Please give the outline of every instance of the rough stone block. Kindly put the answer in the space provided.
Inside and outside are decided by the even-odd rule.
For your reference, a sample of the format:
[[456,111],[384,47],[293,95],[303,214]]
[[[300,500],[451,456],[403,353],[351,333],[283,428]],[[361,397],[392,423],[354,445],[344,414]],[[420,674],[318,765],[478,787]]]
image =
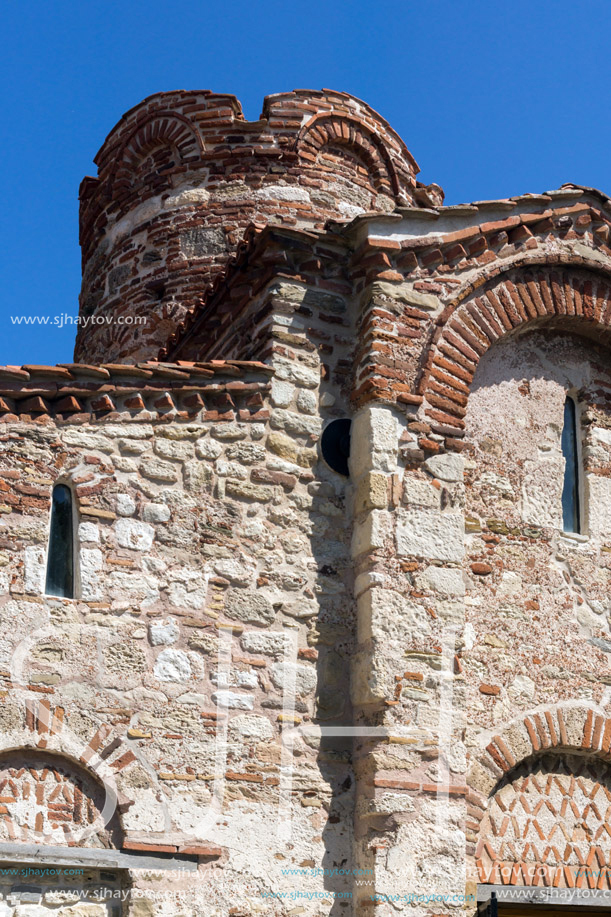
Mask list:
[[431,456],[424,464],[426,469],[435,477],[447,482],[462,482],[464,471],[464,457],[457,455],[449,453]]
[[220,227],[199,227],[180,233],[179,239],[181,251],[188,258],[198,258],[222,253],[226,250],[225,231]]
[[240,590],[232,590],[228,595],[225,607],[225,612],[228,617],[248,623],[254,623],[264,625],[269,624],[274,620],[275,612],[271,600],[264,594],[260,592],[248,592]]
[[396,537],[397,551],[400,556],[420,557],[433,560],[461,562],[464,552],[464,516],[459,513],[440,513],[425,509],[399,509],[397,513]]
[[117,544],[121,547],[128,548],[139,551],[148,551],[152,545],[155,533],[154,527],[145,522],[141,522],[136,520],[125,518],[121,518],[115,523],[114,528],[117,539]]

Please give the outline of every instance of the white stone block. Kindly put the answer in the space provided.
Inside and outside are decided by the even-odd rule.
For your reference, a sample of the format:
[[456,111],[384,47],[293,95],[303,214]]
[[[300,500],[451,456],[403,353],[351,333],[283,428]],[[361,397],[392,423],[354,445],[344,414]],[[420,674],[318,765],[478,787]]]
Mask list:
[[182,608],[196,611],[202,609],[205,605],[207,594],[207,586],[204,584],[196,587],[191,584],[186,585],[182,583],[172,582],[167,590],[169,603],[176,608]]
[[[66,445],[80,447],[91,451],[98,450],[105,453],[109,453],[114,451],[114,443],[106,436],[99,433],[94,433],[87,429],[78,427],[69,427],[63,429],[61,436],[63,441]],[[121,433],[125,434],[124,428]]]
[[172,649],[166,649],[161,652],[157,658],[154,667],[154,674],[159,680],[173,682],[179,682],[188,680],[191,676],[191,667],[189,659],[186,653],[180,650]]
[[94,543],[98,544],[100,541],[100,534],[98,526],[94,523],[88,522],[81,522],[78,528],[78,538],[81,543]]
[[317,682],[317,673],[315,668],[313,667],[292,663],[278,662],[271,665],[270,674],[272,681],[276,687],[283,691],[290,691],[294,683],[296,694],[302,696],[307,695],[315,689]]
[[280,380],[286,380],[295,383],[298,387],[313,388],[318,387],[320,380],[320,372],[318,368],[307,366],[294,360],[284,360],[280,358],[275,361],[275,379]]
[[519,595],[522,590],[522,577],[518,574],[512,571],[504,571],[501,578],[501,581],[497,588],[496,593],[497,597],[505,597],[513,595]]
[[108,588],[112,598],[132,602],[141,602],[145,606],[152,604],[159,598],[159,583],[156,577],[152,575],[119,571],[112,571],[107,578]]
[[273,727],[269,720],[265,717],[253,714],[240,714],[229,721],[229,730],[236,733],[244,738],[248,738],[255,739],[259,741],[268,740],[273,737],[274,731]]
[[606,539],[611,535],[611,478],[588,474],[587,478],[588,502],[588,530],[591,537]]
[[243,649],[248,652],[256,654],[260,654],[273,656],[282,655],[289,640],[289,636],[281,631],[279,632],[248,632],[243,634],[241,638],[241,644]]
[[100,577],[100,572],[103,567],[103,556],[102,551],[98,548],[86,548],[82,547],[79,555],[80,569],[80,585],[81,597],[86,601],[100,601],[103,597],[103,592]]
[[146,523],[135,520],[123,518],[117,521],[114,527],[118,545],[122,547],[140,551],[146,551],[150,549],[153,542],[155,531],[153,527]]
[[149,635],[150,641],[153,646],[158,645],[171,645],[177,641],[180,633],[179,626],[177,620],[172,617],[168,617],[167,619],[151,623],[149,627]]
[[396,532],[397,551],[400,556],[411,556],[437,560],[458,562],[462,560],[464,552],[464,516],[459,513],[440,513],[425,509],[396,510],[397,519]]
[[515,699],[520,697],[530,700],[534,699],[536,686],[534,681],[526,675],[517,675],[509,686],[508,691],[509,696]]
[[357,601],[357,630],[359,643],[365,643],[373,638],[376,642],[380,652],[387,656],[397,650],[402,653],[401,646],[413,640],[415,635],[425,636],[431,633],[431,618],[424,606],[408,598],[394,590],[375,587],[362,594]]
[[426,460],[425,467],[433,476],[447,482],[462,482],[464,470],[464,458],[459,455],[449,453],[447,454],[435,455]]
[[609,429],[592,426],[590,429],[590,434],[594,442],[597,442],[611,447],[611,430]]
[[240,694],[226,690],[220,690],[212,694],[212,700],[217,706],[229,708],[252,710],[254,706],[254,698],[252,695]]
[[288,382],[273,378],[271,385],[271,400],[274,407],[288,407],[292,402],[295,392],[295,386]]
[[118,494],[116,497],[116,511],[118,515],[126,517],[132,516],[135,512],[136,508],[135,500],[128,494]]
[[291,435],[303,435],[307,434],[318,435],[321,429],[322,421],[320,417],[307,417],[285,409],[278,408],[272,411],[270,419],[270,426],[276,430],[280,429],[285,431]]
[[210,677],[213,684],[220,688],[240,687],[247,688],[256,688],[258,685],[258,680],[256,674],[250,671],[234,671],[230,672],[213,672]]
[[355,525],[352,540],[352,556],[356,557],[365,552],[374,549],[382,547],[386,538],[390,535],[390,514],[385,511],[375,510],[370,512],[364,521]]
[[318,407],[317,397],[315,392],[307,390],[301,390],[297,398],[297,406],[300,411],[307,414],[315,414]]
[[420,575],[416,576],[416,584],[419,589],[436,591],[445,595],[464,595],[465,591],[465,585],[462,571],[460,569],[434,566],[429,566]]
[[165,504],[153,503],[149,503],[144,505],[142,513],[144,521],[148,523],[164,523],[169,521],[171,514],[169,507]]
[[220,443],[215,440],[209,439],[199,439],[196,444],[196,453],[199,458],[214,460],[222,453],[222,447]]
[[547,454],[539,461],[525,461],[524,466],[524,474],[522,484],[522,519],[527,523],[540,526],[562,529],[562,494],[564,475],[564,461],[563,456],[553,454]]
[[25,548],[25,589],[26,593],[35,594],[39,595],[43,593],[45,581],[46,567],[46,553],[45,548],[39,545],[30,545]]
[[178,441],[159,438],[154,442],[154,450],[157,455],[161,457],[176,461],[184,461],[193,457],[194,453],[194,447],[192,443],[183,441]]
[[352,423],[350,465],[351,475],[356,478],[370,470],[377,470],[389,473],[396,472],[399,432],[397,419],[390,409],[375,406],[364,409],[355,416]]
[[431,508],[439,508],[440,504],[440,493],[430,480],[415,479],[412,475],[406,473],[403,483],[403,499],[409,505],[425,506]]

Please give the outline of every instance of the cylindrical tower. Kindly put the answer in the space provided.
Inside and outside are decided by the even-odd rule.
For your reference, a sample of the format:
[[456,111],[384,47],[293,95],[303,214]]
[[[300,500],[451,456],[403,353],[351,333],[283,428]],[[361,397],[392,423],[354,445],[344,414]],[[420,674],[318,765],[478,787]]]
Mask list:
[[348,220],[365,211],[389,211],[398,206],[416,205],[418,166],[400,138],[381,117],[367,105],[344,92],[300,90],[266,97],[260,121],[246,122],[237,98],[204,91],[175,91],[153,95],[125,114],[97,153],[98,178],[85,177],[80,187],[80,239],[82,248],[83,276],[80,309],[82,320],[75,347],[75,360],[89,363],[153,359],[187,312],[197,305],[251,223],[275,223],[300,228],[322,228],[328,219]]

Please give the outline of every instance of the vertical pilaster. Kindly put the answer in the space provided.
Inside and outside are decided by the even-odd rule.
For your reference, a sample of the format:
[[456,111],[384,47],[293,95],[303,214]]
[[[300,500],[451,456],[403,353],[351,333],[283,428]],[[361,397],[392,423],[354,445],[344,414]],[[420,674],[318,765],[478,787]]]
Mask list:
[[354,484],[354,531],[352,550],[356,576],[357,646],[352,669],[352,695],[356,723],[362,732],[355,740],[357,795],[355,834],[355,868],[362,870],[361,884],[355,887],[356,910],[371,906],[377,915],[395,914],[397,906],[417,901],[421,914],[451,913],[450,895],[456,903],[465,893],[465,750],[462,740],[464,711],[460,654],[464,624],[464,588],[462,566],[464,546],[463,457],[447,453],[424,458],[410,431],[416,419],[396,407],[377,404],[363,407],[353,420],[351,474]]

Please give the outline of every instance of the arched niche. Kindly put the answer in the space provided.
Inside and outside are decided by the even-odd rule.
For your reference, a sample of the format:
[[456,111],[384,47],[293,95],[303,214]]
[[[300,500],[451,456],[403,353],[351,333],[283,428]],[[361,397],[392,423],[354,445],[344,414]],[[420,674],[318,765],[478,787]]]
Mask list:
[[399,192],[399,184],[391,158],[382,141],[363,124],[356,119],[334,115],[317,116],[304,126],[297,140],[297,148],[300,153],[327,171],[333,171],[328,161],[336,157],[345,162],[345,176],[364,184],[368,184],[377,192],[393,196]]
[[5,752],[0,757],[0,843],[42,844],[56,846],[112,848],[120,849],[122,845],[122,833],[118,817],[116,796],[112,789],[93,777],[91,773],[65,756],[29,748],[23,748]]
[[444,310],[438,318],[430,345],[424,356],[418,389],[424,400],[425,417],[431,422],[462,433],[471,385],[481,357],[498,341],[534,329],[561,330],[593,339],[600,343],[611,344],[611,280],[605,273],[596,271],[587,265],[558,263],[517,267],[481,278],[460,293]]
[[475,854],[479,881],[485,884],[552,886],[559,888],[611,888],[611,768],[608,763],[590,754],[567,751],[554,751],[534,756],[521,762],[501,779],[492,793],[480,824]]
[[157,191],[167,184],[167,174],[199,159],[203,152],[203,142],[191,123],[180,114],[172,112],[156,112],[154,115],[140,122],[125,141],[117,154],[117,163],[110,181],[110,196],[117,200],[129,196],[131,192],[143,185],[153,185]]

